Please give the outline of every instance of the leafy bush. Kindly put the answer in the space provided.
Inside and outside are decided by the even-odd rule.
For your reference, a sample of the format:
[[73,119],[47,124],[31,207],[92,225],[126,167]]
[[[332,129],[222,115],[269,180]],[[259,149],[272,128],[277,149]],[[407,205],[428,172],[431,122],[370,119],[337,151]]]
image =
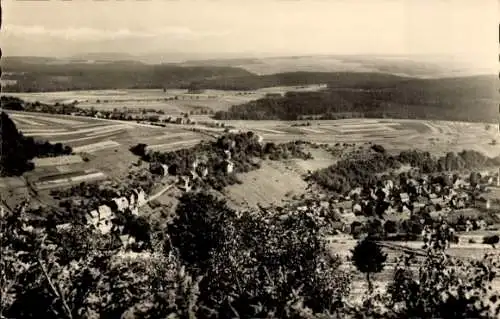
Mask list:
[[483,237],[483,244],[487,244],[492,245],[498,244],[499,242],[500,237],[497,235],[493,235],[491,236],[487,236]]
[[[349,276],[338,268],[340,262],[336,259],[328,256],[318,230],[326,224],[309,214],[298,214],[291,212],[261,211],[238,214],[225,207],[224,203],[206,195],[186,195],[182,198],[178,213],[179,218],[175,220],[170,229],[173,246],[179,249],[180,254],[193,271],[207,274],[200,283],[200,300],[205,306],[218,312],[219,316],[226,317],[238,316],[249,317],[290,317],[290,302],[295,303],[294,295],[302,301],[304,307],[310,308],[313,312],[334,311],[340,309],[342,299],[348,293]],[[204,312],[203,317],[211,315]]]
[[146,149],[147,145],[143,143],[140,143],[136,145],[131,147],[130,150],[133,154],[138,156],[143,157],[146,155]]
[[382,153],[382,154],[386,152],[385,148],[381,145],[377,144],[375,144],[371,146],[371,149],[378,153]]

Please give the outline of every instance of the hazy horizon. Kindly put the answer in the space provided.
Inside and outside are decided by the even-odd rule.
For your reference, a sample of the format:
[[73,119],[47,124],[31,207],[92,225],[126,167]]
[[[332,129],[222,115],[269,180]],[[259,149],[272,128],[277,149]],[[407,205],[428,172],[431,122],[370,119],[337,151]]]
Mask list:
[[304,0],[300,1],[258,0],[250,2],[221,0],[192,0],[135,2],[109,1],[28,1],[3,0],[3,20],[1,37],[3,56],[31,56],[64,57],[93,53],[124,53],[134,55],[182,56],[206,59],[285,56],[336,55],[360,55],[420,57],[439,57],[443,59],[463,61],[473,67],[496,72],[498,68],[498,2],[494,0],[473,1],[463,0],[438,1],[434,0],[370,0],[346,1]]

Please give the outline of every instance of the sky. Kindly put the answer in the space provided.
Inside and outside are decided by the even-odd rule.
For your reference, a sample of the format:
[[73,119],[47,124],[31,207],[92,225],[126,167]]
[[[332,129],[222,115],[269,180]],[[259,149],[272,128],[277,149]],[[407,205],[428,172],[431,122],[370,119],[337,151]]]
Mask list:
[[120,52],[132,54],[169,53],[189,52],[205,55],[209,58],[226,54],[240,57],[248,55],[370,54],[379,55],[439,55],[461,57],[479,65],[492,64],[497,68],[498,60],[498,29],[499,5],[498,0],[254,0],[156,0],[143,1],[131,0],[118,1],[114,0],[102,1],[84,0],[62,1],[57,0],[32,1],[2,0],[3,19],[0,43],[4,55],[63,56],[92,52]]

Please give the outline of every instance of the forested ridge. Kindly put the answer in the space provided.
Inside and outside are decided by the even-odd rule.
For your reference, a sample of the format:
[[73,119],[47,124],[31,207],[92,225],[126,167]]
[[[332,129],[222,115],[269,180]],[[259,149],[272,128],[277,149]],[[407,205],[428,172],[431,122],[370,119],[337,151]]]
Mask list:
[[328,88],[318,92],[288,92],[282,97],[267,97],[239,105],[234,105],[227,111],[217,112],[214,117],[221,120],[297,120],[306,118],[331,119],[358,117],[429,119],[466,121],[480,121],[491,122],[496,118],[498,111],[498,105],[499,97],[496,88],[496,76],[481,76],[425,80],[404,78],[392,78],[377,80],[379,75],[373,73],[372,77],[365,75],[349,80],[342,79],[328,82]]

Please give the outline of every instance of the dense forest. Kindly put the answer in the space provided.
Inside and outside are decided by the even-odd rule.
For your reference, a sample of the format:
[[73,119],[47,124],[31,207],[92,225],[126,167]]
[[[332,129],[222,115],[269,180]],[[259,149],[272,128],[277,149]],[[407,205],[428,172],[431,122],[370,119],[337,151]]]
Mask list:
[[377,73],[349,72],[309,72],[300,71],[296,72],[288,72],[265,75],[250,75],[237,77],[208,79],[197,83],[200,88],[207,89],[234,90],[246,91],[269,87],[284,86],[300,86],[318,84],[329,84],[332,86],[343,88],[384,88],[391,87],[397,84],[410,79],[389,74]]
[[36,157],[46,157],[71,154],[72,150],[70,146],[65,146],[60,143],[52,144],[46,141],[44,142],[36,141],[31,137],[26,137],[18,131],[15,124],[4,111],[2,112],[0,122],[0,139],[1,143],[0,156],[0,176],[4,176],[19,175],[34,168],[33,164],[30,160]]
[[[425,80],[417,79],[392,79],[376,81],[361,77],[356,81],[347,81],[341,80],[328,83],[328,89],[317,92],[288,92],[282,97],[267,97],[240,105],[234,105],[227,111],[217,112],[214,117],[220,120],[298,120],[307,118],[328,119],[359,117],[376,117],[453,120],[492,122],[498,114],[498,93],[496,89],[496,77],[490,76],[469,77]],[[372,75],[377,80],[378,75]]]

